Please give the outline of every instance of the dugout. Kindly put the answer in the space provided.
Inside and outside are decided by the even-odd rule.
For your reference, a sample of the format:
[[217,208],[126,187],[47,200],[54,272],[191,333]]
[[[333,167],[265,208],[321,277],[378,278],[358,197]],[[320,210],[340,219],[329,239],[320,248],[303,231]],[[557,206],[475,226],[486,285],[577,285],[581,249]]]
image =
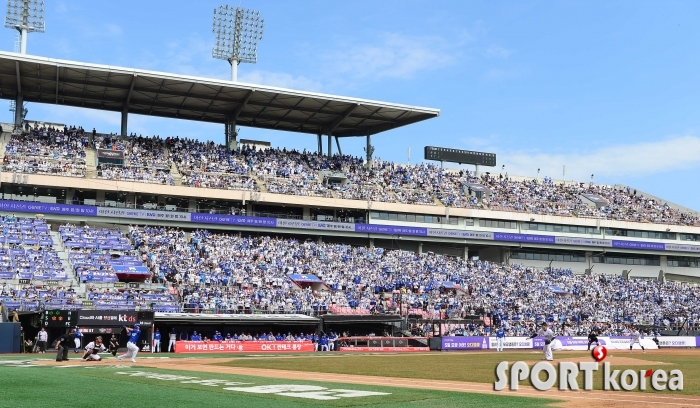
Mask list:
[[327,333],[334,332],[337,334],[348,333],[349,336],[366,336],[373,333],[379,337],[385,333],[392,337],[401,335],[403,318],[399,315],[336,315],[328,314],[321,317],[322,322],[321,331]]
[[166,313],[156,312],[154,316],[154,330],[158,329],[162,335],[161,344],[162,350],[166,351],[168,346],[170,329],[175,328],[177,335],[177,340],[188,340],[194,330],[210,339],[217,330],[224,336],[228,333],[234,334],[249,333],[253,335],[260,333],[280,333],[285,334],[290,333],[316,333],[319,329],[320,319],[302,314],[219,314],[197,313]]

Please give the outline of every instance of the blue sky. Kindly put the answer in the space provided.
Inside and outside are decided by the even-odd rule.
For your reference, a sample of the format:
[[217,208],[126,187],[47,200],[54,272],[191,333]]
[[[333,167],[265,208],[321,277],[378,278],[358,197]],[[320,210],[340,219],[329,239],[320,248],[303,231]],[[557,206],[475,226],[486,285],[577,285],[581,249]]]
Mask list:
[[[240,1],[231,5],[259,9],[266,22],[265,37],[259,46],[259,62],[238,67],[241,81],[439,108],[441,117],[373,137],[377,157],[406,163],[409,146],[412,164],[421,159],[425,144],[497,152],[499,173],[503,164],[508,174],[534,176],[540,167],[540,175],[560,178],[566,165],[566,179],[589,181],[593,173],[597,182],[628,184],[643,191],[699,210],[700,184],[695,176],[700,168],[700,98],[700,31],[695,28],[700,3],[692,1],[492,2],[364,1]],[[211,31],[212,13],[221,1],[126,1],[101,2],[46,0],[46,34],[29,34],[28,53],[33,55],[228,79],[228,63],[210,58],[214,37]],[[129,130],[146,135],[182,136],[222,142],[224,126],[131,115]],[[120,114],[30,103],[28,118],[54,121],[107,131],[119,132]],[[275,146],[315,149],[316,137],[243,128],[240,137],[271,141]],[[364,139],[341,139],[343,153],[363,154]],[[1,30],[0,49],[14,50],[14,31]],[[12,121],[6,109],[2,121]]]

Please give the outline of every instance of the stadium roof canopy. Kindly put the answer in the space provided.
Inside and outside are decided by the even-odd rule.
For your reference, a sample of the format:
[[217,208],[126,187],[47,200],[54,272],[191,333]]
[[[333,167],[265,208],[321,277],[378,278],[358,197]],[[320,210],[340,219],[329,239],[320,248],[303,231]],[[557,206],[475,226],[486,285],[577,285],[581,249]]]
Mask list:
[[20,91],[24,102],[46,103],[146,115],[218,123],[235,120],[236,125],[258,128],[345,137],[371,135],[438,116],[440,110],[368,100],[198,77],[54,59],[0,51],[0,99],[15,99]]

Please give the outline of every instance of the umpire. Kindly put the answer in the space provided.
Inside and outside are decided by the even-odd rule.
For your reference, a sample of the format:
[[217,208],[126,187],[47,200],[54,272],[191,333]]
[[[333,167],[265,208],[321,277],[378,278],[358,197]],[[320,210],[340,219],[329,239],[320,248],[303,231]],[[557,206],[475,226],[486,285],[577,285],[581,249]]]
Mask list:
[[57,362],[64,361],[68,361],[68,350],[74,347],[74,329],[70,329],[69,333],[65,333],[56,340],[56,345],[57,353],[56,360]]
[[118,351],[119,345],[118,339],[114,333],[113,333],[110,340],[109,345],[109,352],[115,357]]
[[590,352],[591,344],[595,342],[597,347],[599,344],[600,346],[599,341],[597,335],[597,328],[592,328],[588,335],[588,349]]

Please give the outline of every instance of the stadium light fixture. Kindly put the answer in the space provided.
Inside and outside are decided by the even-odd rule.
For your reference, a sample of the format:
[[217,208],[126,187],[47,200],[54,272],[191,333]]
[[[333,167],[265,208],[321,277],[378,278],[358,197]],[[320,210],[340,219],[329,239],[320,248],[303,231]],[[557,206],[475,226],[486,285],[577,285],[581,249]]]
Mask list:
[[[41,33],[45,32],[44,9],[44,0],[7,0],[7,8],[5,22],[5,27],[16,29],[19,33],[19,50],[17,50],[17,43],[15,46],[15,51],[26,55],[28,34],[30,32],[37,32]],[[10,104],[10,111],[14,112],[15,126],[20,126],[28,111],[27,111],[21,94],[18,94],[16,100]]]
[[27,38],[28,32],[45,32],[44,7],[44,0],[7,0],[7,11],[5,21],[5,28],[14,28],[20,32],[20,54],[26,54]]
[[213,28],[212,32],[216,35],[216,44],[212,51],[213,58],[227,60],[231,65],[231,81],[237,81],[237,65],[242,62],[247,63],[256,63],[258,42],[263,39],[264,20],[260,18],[260,12],[258,11],[225,5],[221,5],[218,9],[214,9]]

